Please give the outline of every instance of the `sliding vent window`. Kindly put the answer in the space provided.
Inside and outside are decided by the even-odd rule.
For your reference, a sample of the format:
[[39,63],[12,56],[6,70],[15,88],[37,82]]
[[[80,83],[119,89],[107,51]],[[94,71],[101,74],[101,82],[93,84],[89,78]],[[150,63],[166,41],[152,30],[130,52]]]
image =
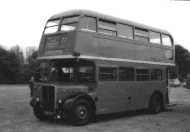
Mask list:
[[48,21],[45,27],[45,31],[44,32],[45,34],[57,32],[58,30],[58,26],[60,22],[60,19],[55,19],[57,20],[52,20]]
[[135,75],[135,73],[134,68],[127,68],[121,67],[123,68],[119,68],[119,80],[122,81],[134,81]]
[[67,17],[63,18],[62,22],[61,23],[61,31],[71,31],[76,30],[77,26],[78,26],[79,16],[70,16],[72,17]]
[[135,40],[141,41],[144,42],[149,42],[149,34],[148,30],[145,29],[135,28]]
[[150,43],[159,44],[161,44],[161,40],[160,33],[150,31],[149,33],[150,39]]
[[116,73],[116,68],[106,67],[100,67],[99,70],[99,80],[104,81],[112,81],[116,80],[116,76],[117,72]]
[[120,24],[117,25],[118,29],[118,36],[123,38],[132,39],[133,39],[133,27],[128,25]]
[[98,23],[98,32],[106,35],[115,36],[117,35],[116,24],[115,22],[111,22],[106,20],[102,20],[100,19]]
[[92,17],[90,17],[86,16],[82,18],[80,22],[80,29],[84,30],[85,31],[97,32],[96,31],[96,18]]
[[169,35],[166,35],[162,34],[162,44],[168,46],[172,46],[172,41]]

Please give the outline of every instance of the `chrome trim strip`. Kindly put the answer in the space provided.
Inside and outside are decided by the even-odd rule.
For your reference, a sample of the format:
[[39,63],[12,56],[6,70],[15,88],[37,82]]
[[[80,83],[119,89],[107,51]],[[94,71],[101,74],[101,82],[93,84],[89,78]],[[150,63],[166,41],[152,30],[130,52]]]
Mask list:
[[171,63],[157,62],[149,61],[135,60],[128,59],[114,58],[110,58],[104,57],[92,56],[82,55],[78,58],[91,59],[95,59],[104,60],[121,61],[127,62],[138,63],[150,64],[161,65],[167,65],[174,66],[176,65]]
[[83,28],[79,30],[81,31],[92,32],[97,32],[89,29]]
[[72,58],[76,58],[74,56],[70,55],[56,55],[54,56],[44,56],[36,58],[39,60],[50,59],[63,59]]
[[[114,58],[110,58],[104,57],[92,56],[84,55],[80,55],[78,58],[86,59],[91,59],[102,60],[117,61],[129,62],[134,63],[140,63],[147,64],[162,65],[174,66],[176,65],[172,63],[156,62],[151,61],[135,60],[128,59]],[[39,60],[48,59],[61,59],[72,58],[76,58],[78,57],[76,57],[72,55],[58,55],[54,56],[45,56],[36,58]]]

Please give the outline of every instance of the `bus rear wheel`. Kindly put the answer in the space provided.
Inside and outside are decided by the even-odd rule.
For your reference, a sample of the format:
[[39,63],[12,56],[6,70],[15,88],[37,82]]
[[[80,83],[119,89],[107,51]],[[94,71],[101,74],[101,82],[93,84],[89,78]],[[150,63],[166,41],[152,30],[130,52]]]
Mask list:
[[88,123],[89,123],[89,122],[92,118],[93,114],[92,107],[88,101],[84,99],[78,99],[80,100],[76,100],[76,102],[74,102],[71,114],[71,120],[74,125],[84,125]]
[[153,96],[151,98],[149,106],[149,109],[152,114],[156,114],[162,111],[163,105],[162,100],[162,96],[161,98],[160,94],[153,94]]

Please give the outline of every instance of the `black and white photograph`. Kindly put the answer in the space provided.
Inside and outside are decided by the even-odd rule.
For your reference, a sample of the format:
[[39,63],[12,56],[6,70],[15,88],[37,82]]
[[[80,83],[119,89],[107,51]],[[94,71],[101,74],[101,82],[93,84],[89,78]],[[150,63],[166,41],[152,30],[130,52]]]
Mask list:
[[31,0],[33,1],[19,0],[15,1],[8,0],[0,2],[0,103],[0,132],[190,132],[190,16],[190,0],[91,0],[82,0],[78,1],[74,0]]

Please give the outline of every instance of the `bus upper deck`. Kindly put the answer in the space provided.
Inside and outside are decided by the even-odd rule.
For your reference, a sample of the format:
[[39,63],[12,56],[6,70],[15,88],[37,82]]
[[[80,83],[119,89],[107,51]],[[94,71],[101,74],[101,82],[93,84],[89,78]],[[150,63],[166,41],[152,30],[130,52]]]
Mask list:
[[98,59],[118,61],[125,61],[130,62],[145,63],[167,65],[174,65],[174,48],[173,39],[169,32],[144,25],[125,20],[120,19],[113,17],[101,14],[95,12],[80,10],[76,10],[74,11],[70,11],[54,15],[48,20],[43,33],[40,45],[39,52],[39,58],[43,59],[60,58],[67,58],[78,57],[83,58]]

